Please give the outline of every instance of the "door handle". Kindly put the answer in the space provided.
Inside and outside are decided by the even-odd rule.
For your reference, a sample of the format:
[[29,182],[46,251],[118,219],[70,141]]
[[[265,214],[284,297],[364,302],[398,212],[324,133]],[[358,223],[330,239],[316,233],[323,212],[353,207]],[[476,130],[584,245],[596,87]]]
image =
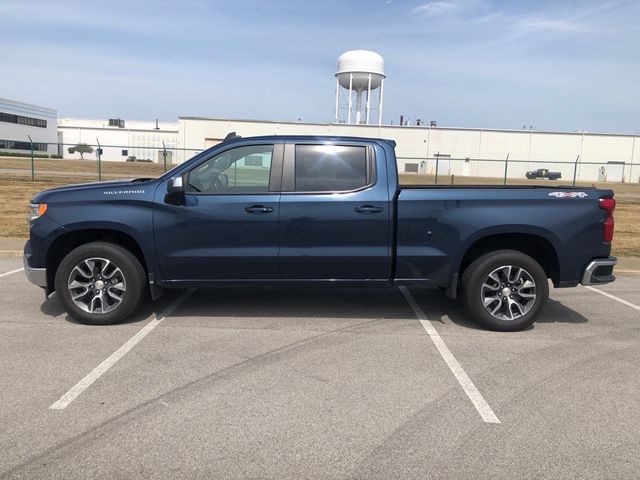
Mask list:
[[383,207],[377,207],[370,205],[361,205],[363,206],[356,207],[355,210],[356,212],[364,214],[368,214],[379,213],[383,211]]
[[273,212],[274,209],[271,207],[266,207],[262,205],[251,205],[253,206],[246,207],[245,210],[247,213],[256,214],[269,213]]

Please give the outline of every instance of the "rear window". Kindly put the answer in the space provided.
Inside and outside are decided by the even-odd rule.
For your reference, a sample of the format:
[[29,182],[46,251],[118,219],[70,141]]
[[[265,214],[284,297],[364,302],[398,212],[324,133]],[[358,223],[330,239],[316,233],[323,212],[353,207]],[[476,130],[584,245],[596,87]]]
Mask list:
[[354,190],[368,185],[366,146],[310,145],[296,145],[295,150],[295,192],[329,192]]

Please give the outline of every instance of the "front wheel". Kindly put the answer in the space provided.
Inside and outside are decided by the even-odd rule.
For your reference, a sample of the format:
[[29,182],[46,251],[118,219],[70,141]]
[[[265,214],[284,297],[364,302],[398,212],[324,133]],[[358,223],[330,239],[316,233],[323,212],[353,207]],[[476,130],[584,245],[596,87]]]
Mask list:
[[489,329],[499,331],[516,331],[521,330],[532,324],[548,298],[549,288],[546,274],[538,262],[524,253],[511,250],[500,250],[483,255],[468,266],[462,277],[462,295],[466,308],[476,321]]
[[55,278],[55,285],[58,296],[68,314],[75,319],[85,324],[102,325],[114,324],[123,321],[138,308],[144,297],[145,271],[137,258],[130,252],[121,246],[105,242],[92,242],[78,247],[67,254],[58,267]]

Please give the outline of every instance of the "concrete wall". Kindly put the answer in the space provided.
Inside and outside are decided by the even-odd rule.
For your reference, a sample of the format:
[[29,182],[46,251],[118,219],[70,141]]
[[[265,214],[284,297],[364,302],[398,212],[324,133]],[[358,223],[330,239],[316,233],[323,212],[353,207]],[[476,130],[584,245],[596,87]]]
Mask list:
[[[99,140],[103,153],[101,159],[107,161],[125,161],[128,156],[134,156],[139,159],[149,159],[155,162],[162,162],[163,140],[168,152],[167,163],[173,163],[177,157],[176,146],[177,148],[178,123],[159,122],[157,131],[155,122],[130,121],[126,120],[124,128],[109,126],[108,120],[103,119],[97,120],[75,119],[62,118],[58,122],[59,141],[63,144],[62,151],[64,158],[80,158],[79,153],[69,154],[68,148],[79,143],[85,143],[97,148],[97,140]],[[96,153],[83,155],[85,159],[96,159]]]
[[[406,163],[419,163],[429,157],[425,167],[425,173],[433,173],[436,167],[433,158],[436,154],[452,156],[450,161],[442,159],[439,163],[439,174],[448,171],[456,175],[502,177],[504,173],[504,160],[509,157],[508,178],[523,178],[526,171],[541,168],[560,171],[564,180],[572,180],[576,158],[581,156],[577,168],[577,180],[596,181],[600,167],[607,168],[607,161],[625,162],[624,181],[638,182],[640,175],[640,141],[637,136],[608,134],[497,130],[403,126],[362,126],[335,124],[320,124],[214,119],[191,117],[178,117],[178,149],[183,148],[205,149],[222,140],[228,133],[233,131],[242,136],[295,134],[300,135],[343,135],[367,137],[380,137],[395,140],[400,172],[404,171]],[[190,158],[191,153],[178,151],[178,162]],[[568,162],[563,164],[553,162]]]
[[[5,122],[0,121],[0,139],[24,142],[29,142],[29,134],[34,143],[48,143],[47,151],[36,151],[33,153],[42,154],[57,154],[58,150],[55,144],[57,141],[57,114],[56,110],[45,107],[0,98],[0,112],[27,117],[41,119],[47,122],[46,128]],[[30,149],[25,150],[19,149],[3,149],[3,151],[27,154],[30,153]]]

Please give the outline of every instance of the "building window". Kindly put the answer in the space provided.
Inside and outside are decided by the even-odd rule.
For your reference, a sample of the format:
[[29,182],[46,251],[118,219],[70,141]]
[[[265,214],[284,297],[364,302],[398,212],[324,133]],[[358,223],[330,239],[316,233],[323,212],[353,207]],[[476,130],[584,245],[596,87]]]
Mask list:
[[258,167],[263,167],[263,157],[259,155],[250,155],[245,158],[245,166]]
[[111,127],[125,128],[125,123],[123,119],[117,118],[115,119],[109,119],[108,125]]
[[0,112],[0,121],[2,122],[18,124],[22,125],[33,126],[41,128],[47,128],[47,121],[43,119],[28,117],[2,112]]
[[[31,151],[31,143],[22,141],[6,140],[0,139],[0,149],[9,150],[22,150]],[[47,143],[33,143],[33,147],[34,151],[47,151]]]
[[128,150],[124,149],[122,151],[122,156],[128,156]]
[[407,173],[418,173],[419,169],[419,164],[417,163],[405,163],[404,168],[404,172]]

